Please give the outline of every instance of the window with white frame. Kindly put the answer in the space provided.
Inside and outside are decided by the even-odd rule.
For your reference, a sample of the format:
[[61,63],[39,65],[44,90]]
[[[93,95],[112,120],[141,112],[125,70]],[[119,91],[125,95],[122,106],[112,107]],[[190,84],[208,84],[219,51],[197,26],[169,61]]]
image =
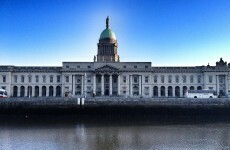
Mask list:
[[46,76],[44,75],[42,76],[43,80],[43,83],[47,82],[46,81]]
[[176,75],[175,78],[176,83],[179,83],[179,75]]
[[3,75],[2,78],[2,82],[5,83],[6,81],[6,75]]
[[164,76],[162,74],[161,79],[161,83],[164,83]]
[[50,83],[53,83],[53,76],[51,74],[50,79]]
[[186,83],[187,77],[186,79],[186,75],[183,75],[183,79],[182,77],[183,83]]
[[154,78],[154,83],[157,83],[157,75],[155,75]]
[[201,83],[201,75],[198,75],[197,78],[197,82],[200,83]]
[[17,83],[17,75],[14,75],[14,82]]
[[67,83],[69,83],[69,76],[65,76],[66,82]]
[[36,82],[38,83],[39,81],[39,76],[37,74],[35,77]]
[[168,83],[172,83],[172,76],[170,74],[168,77]]
[[60,75],[57,75],[57,83],[59,83],[61,79]]
[[25,78],[24,80],[24,75],[22,75],[21,78],[21,83],[25,83],[24,82]]
[[190,83],[193,83],[194,81],[194,76],[192,74],[190,77]]
[[126,76],[123,76],[123,83],[126,83]]
[[212,83],[213,81],[213,76],[211,75],[209,75],[209,83]]
[[149,77],[147,76],[145,76],[145,83],[148,83],[149,81]]

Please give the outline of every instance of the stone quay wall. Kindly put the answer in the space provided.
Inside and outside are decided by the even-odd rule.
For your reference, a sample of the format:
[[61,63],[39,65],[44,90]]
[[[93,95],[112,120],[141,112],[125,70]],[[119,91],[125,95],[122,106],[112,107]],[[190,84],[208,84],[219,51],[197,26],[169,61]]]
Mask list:
[[142,107],[171,107],[192,108],[196,108],[225,107],[229,107],[230,109],[230,98],[203,99],[183,98],[149,98],[131,97],[127,98],[123,97],[106,97],[84,98],[74,98],[52,97],[46,97],[42,98],[41,97],[37,98],[4,98],[0,99],[0,108],[2,109],[13,108],[71,108],[82,109],[86,108],[109,107],[137,107],[135,106]]

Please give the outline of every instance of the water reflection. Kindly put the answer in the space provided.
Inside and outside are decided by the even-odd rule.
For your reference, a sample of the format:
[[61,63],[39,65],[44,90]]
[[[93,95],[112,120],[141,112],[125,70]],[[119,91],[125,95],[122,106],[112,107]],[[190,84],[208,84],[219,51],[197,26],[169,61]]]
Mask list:
[[9,150],[20,149],[18,150],[31,149],[42,149],[51,150],[74,149],[85,150],[96,149],[100,150],[119,149],[161,149],[159,150],[177,149],[230,149],[230,125],[228,121],[224,122],[210,122],[198,124],[190,123],[183,124],[178,123],[174,124],[165,122],[166,123],[156,123],[148,120],[139,122],[138,121],[120,120],[123,122],[112,122],[99,120],[98,122],[92,121],[84,121],[76,119],[70,121],[66,120],[60,120],[57,122],[53,121],[53,123],[42,123],[42,118],[39,122],[35,120],[31,121],[22,121],[19,123],[10,123],[6,121],[0,123],[0,149]]

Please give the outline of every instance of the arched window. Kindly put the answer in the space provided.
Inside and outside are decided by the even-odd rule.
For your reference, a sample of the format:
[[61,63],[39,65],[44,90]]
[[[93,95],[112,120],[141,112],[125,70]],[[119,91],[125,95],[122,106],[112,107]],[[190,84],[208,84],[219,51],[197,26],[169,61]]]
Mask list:
[[49,96],[53,96],[53,86],[50,86],[49,89]]
[[58,86],[56,88],[56,96],[59,97],[61,96],[61,88],[62,87]]
[[198,85],[197,90],[202,90],[202,88],[203,87],[199,86]]
[[183,97],[187,91],[187,87],[185,86],[183,86]]
[[194,86],[190,86],[190,90],[194,90],[195,89]]
[[38,97],[39,95],[39,87],[37,86],[35,86],[35,97]]
[[173,96],[173,91],[172,86],[169,86],[168,89],[168,96],[171,97]]
[[26,87],[22,86],[20,88],[20,97],[24,97],[25,95],[25,88]]
[[45,97],[46,95],[46,86],[42,86],[42,96]]
[[156,97],[158,96],[158,87],[156,86],[154,86],[153,91],[153,96]]
[[18,88],[19,87],[15,86],[13,88],[13,97],[17,97]]
[[165,96],[165,87],[163,86],[161,86],[161,96]]
[[175,95],[176,97],[180,97],[180,88],[181,87],[177,86],[175,88]]

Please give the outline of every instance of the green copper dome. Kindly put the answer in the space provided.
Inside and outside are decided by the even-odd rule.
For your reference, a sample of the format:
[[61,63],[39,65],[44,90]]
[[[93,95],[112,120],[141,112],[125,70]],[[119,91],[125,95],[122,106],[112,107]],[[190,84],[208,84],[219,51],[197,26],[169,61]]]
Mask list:
[[115,40],[116,40],[116,38],[115,34],[111,29],[107,28],[104,30],[103,31],[100,36],[100,40],[103,39],[109,38]]

